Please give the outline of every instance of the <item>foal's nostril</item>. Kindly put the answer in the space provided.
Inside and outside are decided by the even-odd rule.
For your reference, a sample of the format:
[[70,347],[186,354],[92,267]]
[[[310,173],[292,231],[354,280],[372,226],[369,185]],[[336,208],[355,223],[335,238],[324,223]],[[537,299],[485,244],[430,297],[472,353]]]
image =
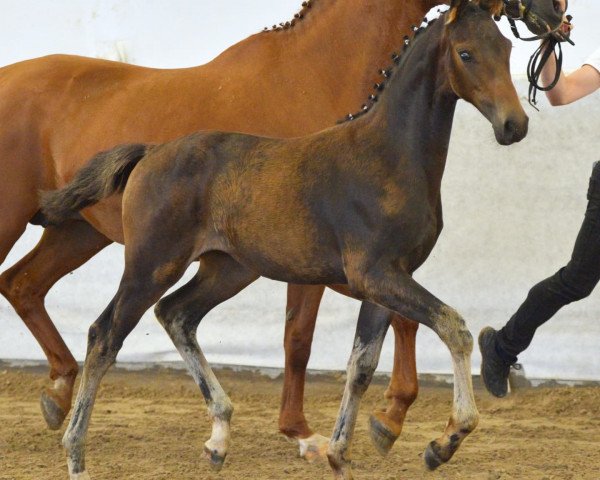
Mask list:
[[517,130],[517,126],[515,122],[510,119],[504,122],[504,130],[506,134],[512,134]]

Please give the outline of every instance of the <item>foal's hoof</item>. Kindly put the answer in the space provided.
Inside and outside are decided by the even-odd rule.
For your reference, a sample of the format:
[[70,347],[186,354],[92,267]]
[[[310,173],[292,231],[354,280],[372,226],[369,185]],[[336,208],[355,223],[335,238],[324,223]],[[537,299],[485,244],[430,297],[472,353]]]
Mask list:
[[424,458],[427,468],[432,471],[437,469],[441,465],[447,462],[447,460],[444,460],[440,455],[441,449],[438,443],[434,440],[435,441],[430,442],[426,449],[424,454]]
[[330,466],[332,467],[335,480],[353,480],[353,476],[351,468],[349,464],[339,465],[334,462],[333,463],[330,458]]
[[211,467],[215,472],[219,472],[222,468],[226,457],[226,455],[221,455],[215,450],[205,446],[204,449],[205,456],[207,457],[210,462]]
[[304,439],[298,439],[298,443],[300,448],[300,457],[305,459],[310,463],[321,460],[327,460],[327,452],[329,444],[329,439],[319,434],[314,434],[309,437]]
[[46,390],[42,394],[40,400],[40,404],[43,416],[49,429],[52,430],[56,430],[60,429],[65,419],[68,412],[63,409],[59,404],[57,400],[53,397],[51,393]]
[[400,435],[395,433],[374,414],[370,416],[369,425],[369,429],[371,440],[379,454],[385,457],[389,452]]
[[91,480],[91,478],[87,471],[84,471],[80,473],[70,473],[70,480]]
[[341,471],[334,471],[334,479],[337,480],[353,480],[353,476],[351,471],[349,468]]

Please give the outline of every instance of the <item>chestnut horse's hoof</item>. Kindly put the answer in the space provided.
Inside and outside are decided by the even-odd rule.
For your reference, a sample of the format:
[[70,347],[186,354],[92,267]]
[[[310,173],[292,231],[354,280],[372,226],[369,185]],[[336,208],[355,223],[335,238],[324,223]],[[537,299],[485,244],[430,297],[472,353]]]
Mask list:
[[431,471],[436,470],[438,467],[447,462],[447,460],[445,460],[440,456],[440,452],[441,448],[435,440],[430,442],[426,449],[424,454],[424,458],[427,468]]
[[224,462],[227,455],[221,455],[215,450],[209,448],[209,447],[205,446],[204,449],[205,456],[207,457],[210,462],[211,467],[215,472],[219,472],[223,467]]
[[50,391],[46,390],[42,394],[40,400],[40,404],[43,416],[49,429],[52,430],[56,430],[60,429],[68,413],[59,403],[59,401],[54,397]]
[[328,438],[318,434],[314,434],[309,437],[304,439],[297,439],[300,450],[300,457],[305,459],[310,463],[327,459],[327,452],[329,444],[329,440]]
[[379,454],[385,457],[389,452],[400,435],[395,433],[381,421],[376,414],[370,416],[369,425],[369,429],[371,440]]

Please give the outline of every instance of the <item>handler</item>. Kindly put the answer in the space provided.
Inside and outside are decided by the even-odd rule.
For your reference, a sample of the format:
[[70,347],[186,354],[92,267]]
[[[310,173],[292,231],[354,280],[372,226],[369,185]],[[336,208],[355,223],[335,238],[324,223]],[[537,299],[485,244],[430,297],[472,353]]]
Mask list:
[[[485,386],[490,393],[498,397],[504,397],[508,390],[508,379],[511,366],[517,362],[517,356],[529,346],[537,328],[547,321],[563,306],[586,297],[590,294],[600,279],[600,162],[596,162],[593,167],[588,190],[588,203],[584,220],[578,235],[571,258],[567,265],[532,288],[524,302],[501,330],[497,331],[490,327],[483,328],[479,336],[479,345],[482,357],[481,374]],[[554,88],[545,93],[552,106],[565,105],[576,101],[600,89],[600,47],[579,69],[568,75],[561,72],[560,79]],[[555,55],[551,55],[542,72],[542,83],[547,86],[553,81],[556,70]],[[565,22],[565,29],[570,29],[570,25]],[[565,0],[561,0],[564,12]]]

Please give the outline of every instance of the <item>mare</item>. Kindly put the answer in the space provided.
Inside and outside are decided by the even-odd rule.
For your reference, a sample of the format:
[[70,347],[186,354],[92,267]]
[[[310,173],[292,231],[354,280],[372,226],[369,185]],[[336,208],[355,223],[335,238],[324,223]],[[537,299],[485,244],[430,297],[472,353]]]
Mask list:
[[[214,429],[204,449],[214,468],[221,468],[229,447],[232,405],[208,364],[195,337],[200,320],[215,306],[233,296],[261,276],[296,284],[343,285],[353,297],[363,300],[342,403],[327,454],[336,479],[352,479],[348,455],[360,400],[371,380],[390,321],[387,310],[432,328],[450,351],[455,375],[453,410],[443,435],[429,444],[424,456],[431,470],[448,461],[479,421],[471,384],[470,358],[473,341],[462,317],[413,280],[412,273],[426,260],[436,241],[442,224],[440,191],[456,103],[460,97],[474,105],[491,123],[498,143],[508,145],[526,136],[528,121],[511,80],[509,64],[511,45],[492,20],[503,1],[453,0],[450,11],[423,32],[403,54],[382,95],[367,114],[318,133],[292,139],[278,139],[235,133],[201,132],[161,145],[131,144],[96,155],[65,188],[43,195],[42,210],[49,223],[58,225],[81,215],[102,232],[100,212],[113,193],[125,189],[122,197],[125,270],[115,297],[89,330],[87,354],[74,412],[64,438],[71,480],[89,478],[85,465],[85,439],[95,399],[102,377],[114,362],[125,338],[137,324],[143,313],[158,300],[154,311],[186,363],[208,405]],[[185,285],[161,300],[167,289],[177,282],[191,263],[200,260],[198,274]]]
[[[360,104],[373,84],[380,81],[377,68],[387,64],[388,55],[438,0],[310,0],[292,22],[242,41],[206,65],[190,69],[159,70],[94,59],[60,55],[26,61],[0,69],[0,211],[0,265],[39,209],[37,191],[59,187],[69,181],[90,155],[123,142],[162,142],[202,129],[228,130],[279,137],[289,137],[311,133],[330,126]],[[6,297],[38,341],[49,361],[52,386],[42,393],[41,407],[49,428],[58,429],[71,408],[72,389],[79,367],[45,309],[44,299],[49,289],[63,276],[75,269],[113,241],[123,241],[119,198],[95,214],[104,226],[99,231],[80,219],[46,229],[38,245],[19,262],[0,276],[0,292]],[[323,292],[323,286],[289,284],[285,339],[286,370],[279,429],[289,437],[298,439],[305,455],[317,454],[326,442],[309,428],[303,413],[303,386],[318,306]],[[381,452],[387,451],[400,432],[405,413],[417,394],[414,343],[416,325],[396,315],[391,322],[397,338],[392,380],[386,394],[390,401],[387,411],[375,413],[372,422],[375,442]],[[520,10],[532,31],[542,32],[560,23],[561,17],[552,0],[534,0]]]

